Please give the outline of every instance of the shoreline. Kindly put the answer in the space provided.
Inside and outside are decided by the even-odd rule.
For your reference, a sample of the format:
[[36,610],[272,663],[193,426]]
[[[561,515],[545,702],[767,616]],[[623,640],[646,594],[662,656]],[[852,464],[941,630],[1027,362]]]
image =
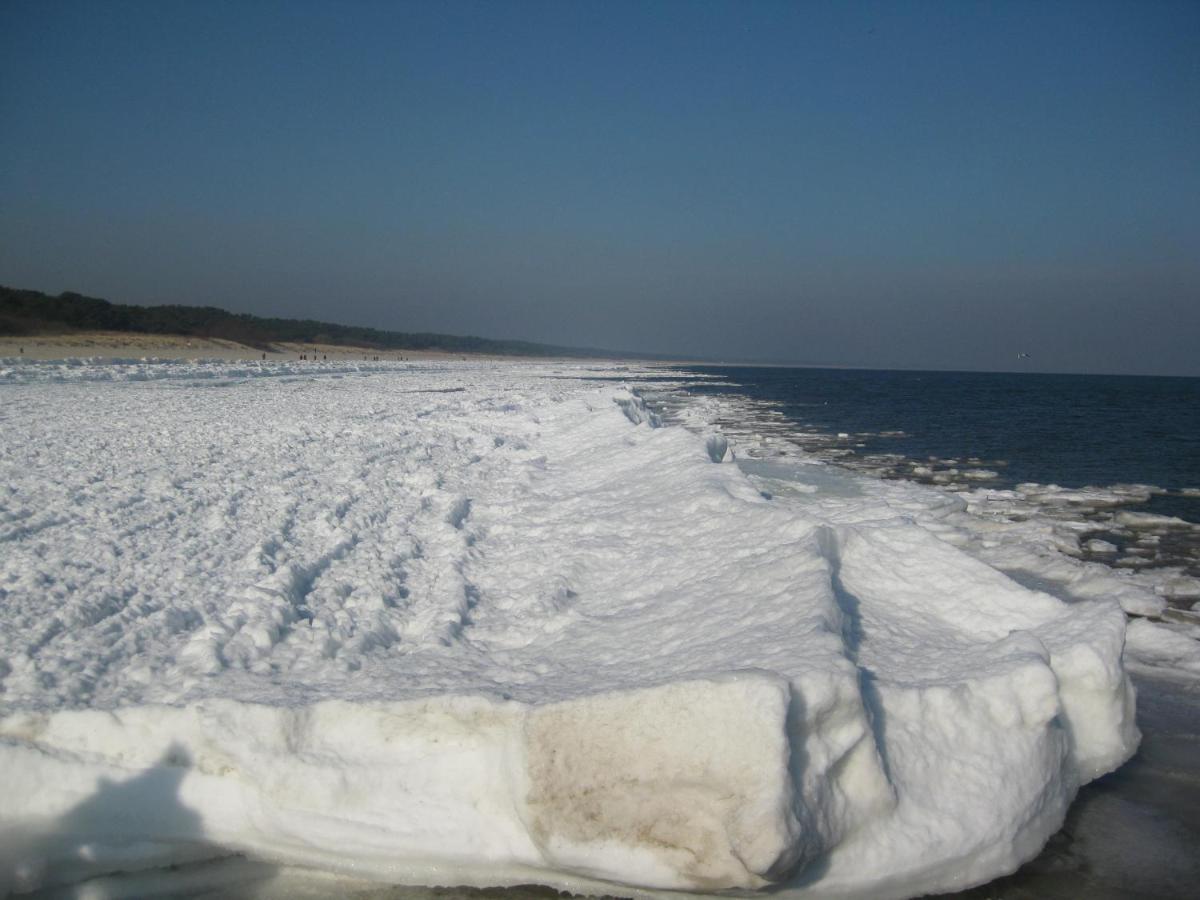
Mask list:
[[[705,379],[664,390],[665,409],[671,413],[680,405],[668,397],[676,390],[696,404],[699,416],[749,442],[753,453],[817,461],[882,482],[917,485],[959,497],[975,515],[1002,523],[1013,517],[1033,516],[1056,532],[1056,549],[1082,562],[1097,563],[1132,576],[1132,581],[1172,580],[1180,574],[1189,588],[1177,597],[1174,590],[1164,593],[1173,604],[1188,609],[1200,599],[1200,568],[1200,486],[1200,476],[1156,478],[1160,473],[1137,470],[1109,473],[1084,470],[1047,477],[1045,462],[1029,458],[1036,452],[1013,444],[976,448],[952,440],[950,444],[928,436],[941,420],[912,419],[922,411],[904,407],[906,418],[888,422],[854,417],[847,406],[841,414],[787,410],[787,395],[774,388],[759,393],[754,380],[713,373]],[[843,393],[829,410],[858,402],[859,397]],[[923,428],[927,436],[924,442],[911,440]],[[814,391],[827,382],[813,381],[806,390]]]
[[554,362],[590,364],[662,365],[661,361],[649,361],[587,357],[528,356],[455,352],[432,349],[398,349],[322,343],[276,342],[260,348],[224,339],[120,332],[93,331],[21,336],[0,336],[0,359],[48,362],[82,358],[96,360],[154,360],[293,361],[305,356],[311,361],[377,361],[486,362]]
[[[997,897],[1039,896],[1058,900],[1090,893],[1108,896],[1136,892],[1139,888],[1158,896],[1185,896],[1198,871],[1187,850],[1200,832],[1200,818],[1195,811],[1200,772],[1191,751],[1196,739],[1196,714],[1200,707],[1200,680],[1195,672],[1175,667],[1167,658],[1156,659],[1154,666],[1135,656],[1150,649],[1140,638],[1145,625],[1135,625],[1134,656],[1123,654],[1123,662],[1138,691],[1136,719],[1142,734],[1139,750],[1119,768],[1081,786],[1060,827],[1041,849],[1010,873],[977,886],[943,894],[957,900],[985,900]],[[723,400],[717,426],[743,453],[748,445],[765,453],[760,458],[750,454],[743,459],[788,462],[829,467],[888,493],[889,486],[947,493],[947,486],[901,477],[887,478],[847,464],[845,459],[823,458],[799,441],[792,456],[780,443],[807,434],[804,426],[781,415],[776,421],[761,413],[774,405],[744,397]],[[1127,621],[1194,627],[1200,606],[1190,594],[1185,597],[1163,596],[1168,605],[1159,615],[1127,614]],[[1154,581],[1154,569],[1117,577]],[[949,524],[937,512],[921,527]],[[699,396],[685,386],[673,388],[694,403]],[[706,430],[694,420],[675,419],[678,425]],[[1048,511],[1031,501],[1027,507],[1035,517]],[[981,534],[996,526],[980,515]],[[987,564],[1002,572],[1001,560],[983,558]],[[962,515],[978,515],[967,507]],[[1046,583],[1026,585],[1046,589]]]

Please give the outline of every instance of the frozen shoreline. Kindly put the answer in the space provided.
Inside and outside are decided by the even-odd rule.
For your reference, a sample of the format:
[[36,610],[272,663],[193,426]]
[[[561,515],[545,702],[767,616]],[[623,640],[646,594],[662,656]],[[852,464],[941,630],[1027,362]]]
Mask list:
[[[994,491],[976,489],[933,481],[933,489],[965,491],[966,504],[957,508],[933,501],[933,530],[973,553],[981,540],[993,546],[980,556],[1021,580],[1073,601],[1072,590],[1085,585],[1093,595],[1120,597],[1130,610],[1134,633],[1126,648],[1125,664],[1136,676],[1143,743],[1138,754],[1120,770],[1084,787],[1063,828],[1034,860],[1012,875],[953,896],[962,898],[1114,896],[1143,892],[1157,896],[1189,896],[1200,874],[1192,849],[1200,838],[1200,765],[1194,753],[1200,719],[1200,634],[1194,607],[1200,582],[1167,565],[1132,571],[1110,568],[1115,557],[1101,552],[1102,565],[1081,551],[1076,536],[1095,528],[1090,511],[1116,509],[1161,488],[1139,485],[1069,490],[1033,483],[1019,492],[1004,492],[1003,504],[983,503]],[[662,414],[702,431],[716,423],[739,444],[744,469],[753,474],[757,467],[769,479],[776,461],[783,460],[784,489],[808,493],[829,464],[836,470],[846,461],[845,450],[824,453],[824,448],[850,445],[863,436],[798,432],[768,405],[686,397],[687,379],[676,382],[646,383]],[[874,478],[896,479],[893,469],[880,470],[871,456],[852,467],[872,490],[901,496],[911,491],[933,497],[926,488],[900,478],[880,484]],[[1132,524],[1145,529],[1150,541],[1164,526],[1152,516]],[[1029,567],[1022,571],[1002,550],[1005,538],[1019,548],[1014,558]],[[794,469],[785,462],[799,459],[823,463]],[[802,473],[799,485],[789,480],[796,471]],[[898,458],[886,461],[895,469],[904,462]]]
[[[1192,554],[1200,538],[1200,523],[1136,511],[1137,503],[1169,491],[1152,485],[1122,484],[1074,489],[1028,482],[1006,490],[982,486],[970,467],[946,469],[947,464],[964,465],[958,460],[942,460],[918,478],[904,473],[913,463],[900,457],[858,456],[849,449],[866,435],[822,433],[794,425],[768,403],[735,396],[690,396],[686,390],[691,378],[647,382],[648,394],[668,418],[701,432],[719,427],[738,445],[744,466],[759,467],[764,477],[782,479],[788,492],[819,471],[846,471],[865,478],[866,493],[913,517],[925,528],[1034,590],[1045,590],[1069,602],[1102,597],[1117,599],[1129,615],[1146,619],[1135,628],[1131,639],[1137,650],[1130,663],[1147,668],[1147,674],[1200,673],[1200,577],[1187,573],[1187,559],[1160,558],[1158,547],[1183,538]],[[1117,531],[1129,548],[1124,555],[1095,535]],[[941,477],[938,467],[955,475]]]
[[[14,888],[233,851],[291,864],[347,865],[387,882],[500,884],[534,881],[585,890],[753,888],[784,880],[807,896],[903,895],[989,880],[1032,856],[1058,826],[1078,785],[1118,765],[1135,747],[1131,693],[1119,662],[1125,619],[1113,603],[1069,604],[1023,588],[916,524],[888,503],[845,475],[772,500],[734,464],[728,447],[678,428],[652,429],[639,399],[607,381],[623,370],[582,366],[244,366],[139,364],[6,369],[5,415],[26,430],[5,448],[5,609],[14,626],[3,643],[0,745]],[[115,797],[133,797],[138,815],[113,818]]]

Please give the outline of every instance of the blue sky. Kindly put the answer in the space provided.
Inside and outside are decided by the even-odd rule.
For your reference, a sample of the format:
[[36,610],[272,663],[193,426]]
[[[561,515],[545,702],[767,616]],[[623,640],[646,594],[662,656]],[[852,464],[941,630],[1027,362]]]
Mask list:
[[0,283],[142,303],[208,303],[242,311],[371,325],[728,358],[881,366],[1200,374],[1200,3],[218,3],[3,2],[0,11]]

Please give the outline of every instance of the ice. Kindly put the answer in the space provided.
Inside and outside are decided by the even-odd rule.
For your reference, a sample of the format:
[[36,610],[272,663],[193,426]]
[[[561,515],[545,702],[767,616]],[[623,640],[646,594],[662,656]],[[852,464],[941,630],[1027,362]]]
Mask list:
[[993,480],[999,478],[999,473],[994,470],[986,469],[969,469],[963,472],[963,477],[970,480],[982,481],[987,480]]
[[14,716],[3,722],[6,769],[22,775],[6,785],[6,819],[25,823],[23,841],[41,865],[22,862],[28,873],[55,876],[85,847],[95,872],[176,861],[201,843],[260,856],[402,879],[430,877],[437,868],[453,865],[466,873],[554,867],[663,887],[750,880],[794,852],[792,813],[784,802],[788,779],[787,684],[774,675],[745,673],[534,707],[463,696],[394,703],[321,702],[298,708],[210,700],[183,707],[142,706],[109,712],[67,711],[44,719]]
[[717,463],[724,462],[731,459],[729,444],[727,439],[722,434],[712,434],[707,437],[706,442],[706,446],[709,456],[712,461]]
[[[932,486],[967,500],[966,516],[958,516],[944,534],[968,552],[976,553],[1017,578],[1052,588],[1066,599],[1074,599],[1099,586],[1100,596],[1120,596],[1128,613],[1158,616],[1173,596],[1163,588],[1177,575],[1189,577],[1200,571],[1200,531],[1178,501],[1189,492],[1136,483],[1066,488],[1052,484],[1022,483],[1009,489],[980,487],[1001,480],[1006,460],[931,456],[919,460],[896,453],[850,453],[838,433],[815,431],[771,408],[769,403],[729,393],[695,397],[687,392],[693,383],[681,380],[676,386],[664,382],[654,397],[670,420],[702,432],[716,424],[734,440],[740,459],[778,457],[830,464],[878,478]],[[1002,562],[994,551],[999,543],[1016,550],[1011,565]],[[926,522],[925,500],[917,495],[913,513]],[[1099,567],[1082,566],[1073,571],[1069,562],[1100,563]],[[1112,578],[1114,567],[1135,579]],[[1093,583],[1082,594],[1076,581]],[[982,472],[995,473],[995,477],[982,478]],[[1040,561],[1049,561],[1044,573]]]
[[[1137,746],[1132,687],[1121,663],[1126,619],[1097,563],[1032,569],[1067,599],[1007,576],[1047,549],[1053,528],[996,521],[994,530],[965,528],[970,500],[911,486],[878,482],[783,457],[758,460],[700,410],[683,429],[646,403],[653,372],[559,365],[94,364],[10,365],[0,376],[6,439],[0,447],[0,588],[7,626],[0,635],[0,888],[27,890],[173,865],[232,879],[231,856],[397,884],[540,885],[598,893],[735,890],[818,896],[906,896],[980,883],[1017,868],[1058,829],[1079,786],[1127,760]],[[1186,669],[1156,631],[1129,640]],[[1132,580],[1120,603],[1166,602]]]
[[1177,517],[1159,515],[1148,513],[1124,510],[1117,513],[1115,517],[1116,524],[1150,530],[1164,530],[1176,527],[1189,527],[1189,523]]
[[[945,541],[1001,571],[1027,587],[1046,591],[1071,603],[1102,598],[1116,600],[1129,615],[1161,620],[1185,609],[1200,595],[1200,580],[1194,576],[1200,561],[1199,526],[1179,518],[1127,508],[1166,494],[1190,495],[1190,488],[1172,492],[1151,484],[1120,484],[1070,489],[1051,484],[1022,483],[1010,491],[953,484],[951,469],[961,460],[930,457],[927,466],[893,454],[877,454],[837,464],[884,478],[913,477],[941,488],[940,492],[909,482],[855,480],[863,485],[859,492],[885,507],[907,515]],[[769,421],[770,409],[760,402],[736,396],[688,398],[672,419],[702,430],[708,422],[721,422],[740,452],[739,463],[753,477],[763,474],[752,469],[767,456],[804,474],[795,476],[810,484],[812,472],[831,460],[823,448],[831,435],[800,436],[794,424],[780,424],[764,435],[754,428]],[[790,476],[786,472],[770,482],[772,491],[782,496],[796,491],[785,486]],[[983,461],[969,457],[967,464],[976,465]]]
[[1151,485],[1115,485],[1107,487],[1092,487],[1077,489],[1064,488],[1054,484],[1044,485],[1033,483],[1022,483],[1017,489],[1029,498],[1043,504],[1067,505],[1081,507],[1116,507],[1133,500],[1145,503],[1153,494],[1165,493],[1164,489]]
[[1200,629],[1195,626],[1180,628],[1148,621],[1134,621],[1128,626],[1127,641],[1130,652],[1136,665],[1148,669],[1161,676],[1165,672],[1183,672],[1200,676]]

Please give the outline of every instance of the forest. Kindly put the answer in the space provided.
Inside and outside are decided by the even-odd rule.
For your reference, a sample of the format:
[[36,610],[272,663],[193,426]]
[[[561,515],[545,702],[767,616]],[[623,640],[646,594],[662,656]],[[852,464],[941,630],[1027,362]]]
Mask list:
[[329,344],[380,349],[423,350],[518,356],[561,356],[583,358],[667,358],[659,355],[551,345],[516,340],[502,340],[424,332],[404,332],[302,319],[272,318],[236,313],[212,306],[165,305],[147,306],[115,303],[73,292],[50,295],[39,291],[0,286],[0,335],[16,336],[91,331],[110,331],[223,339],[265,350],[280,342]]

